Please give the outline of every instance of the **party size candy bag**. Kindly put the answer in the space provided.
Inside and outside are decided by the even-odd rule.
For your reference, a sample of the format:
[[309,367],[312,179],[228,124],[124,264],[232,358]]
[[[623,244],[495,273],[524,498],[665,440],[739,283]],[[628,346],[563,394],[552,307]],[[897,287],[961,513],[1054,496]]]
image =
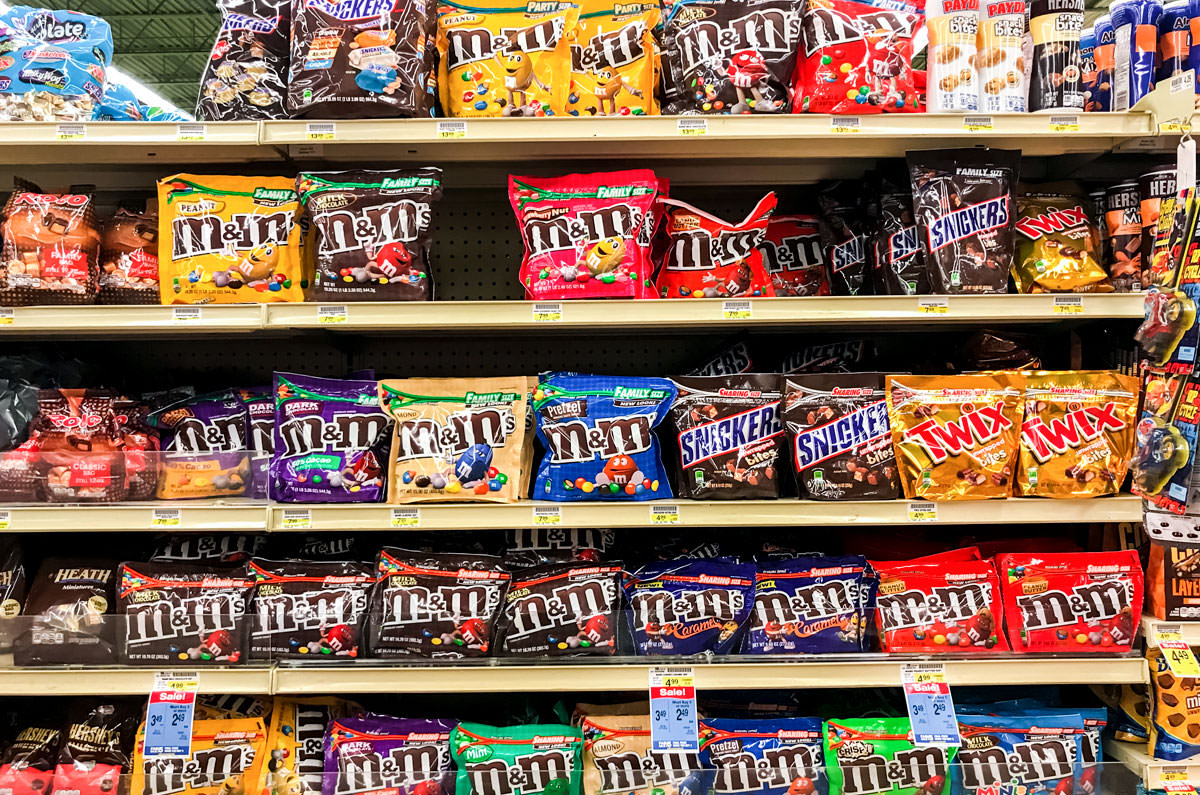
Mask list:
[[495,626],[512,576],[502,565],[499,557],[453,553],[428,553],[385,547],[379,553],[376,565],[377,584],[370,596],[369,646],[372,657],[395,657],[412,656],[445,659],[486,656],[491,648]]
[[249,443],[249,413],[246,403],[230,389],[184,400],[154,412],[148,418],[149,424],[161,433],[161,449],[157,495],[159,499],[178,499],[244,495],[252,482]]
[[765,237],[767,225],[777,203],[775,193],[767,193],[741,223],[733,224],[706,213],[688,204],[663,197],[659,202],[665,214],[665,230],[668,240],[667,255],[657,280],[659,294],[665,298],[708,297],[754,297],[775,295],[772,279],[766,271],[759,248]]
[[1001,629],[1002,604],[1000,585],[995,569],[989,561],[971,560],[955,561],[939,560],[935,562],[871,562],[879,581],[875,604],[875,615],[882,651],[890,653],[916,652],[921,653],[1007,651],[1008,647]]
[[103,98],[114,51],[114,44],[110,24],[102,18],[74,11],[6,4],[0,18],[0,48],[6,55],[0,59],[0,122],[19,121],[53,122],[58,121],[85,122],[93,118],[94,110]]
[[830,290],[826,271],[817,217],[810,215],[795,215],[791,216],[773,216],[768,223],[764,240],[759,246],[765,269],[770,276],[776,296],[801,296],[828,295]]
[[[451,753],[457,768],[455,795],[536,795],[540,793],[559,795],[579,792],[582,772],[581,755],[583,742],[580,730],[566,725],[552,724],[500,727],[464,722],[455,727],[450,736]],[[496,782],[507,782],[508,786],[496,786]]]
[[[96,702],[84,699],[72,703],[54,772],[53,786],[48,795],[102,795],[116,791],[122,776],[130,773],[130,752],[138,724],[138,711],[131,705],[118,702]],[[23,788],[17,787],[13,792],[21,792]]]
[[349,562],[275,561],[258,558],[249,562],[249,575],[254,584],[249,639],[249,655],[251,659],[272,660],[290,658],[306,659],[357,658],[363,650],[361,642],[362,626],[366,619],[368,595],[376,580],[370,564]]
[[4,208],[2,260],[0,264],[0,304],[7,306],[91,304],[95,302],[98,289],[100,238],[94,215],[95,202],[93,196],[80,194],[47,194],[32,190],[17,189],[9,198]]
[[200,82],[200,92],[196,106],[196,119],[204,121],[238,121],[280,119],[287,118],[287,96],[291,7],[291,0],[218,0],[217,5],[222,15],[221,25]]
[[654,298],[650,247],[654,223],[654,209],[661,183],[651,170],[639,170],[570,175],[554,178],[509,176],[509,196],[525,246],[525,254],[518,277],[530,300],[573,298]]
[[865,650],[866,607],[863,597],[867,560],[861,556],[821,557],[808,556],[794,558],[763,561],[758,564],[755,579],[753,609],[741,649],[743,654],[847,653]]
[[869,793],[885,793],[889,795],[949,795],[951,766],[955,762],[960,748],[953,746],[918,746],[914,743],[912,726],[908,718],[865,718],[861,719],[830,719],[824,723],[824,756],[831,794],[854,795]]
[[647,500],[671,497],[671,490],[664,473],[653,428],[662,422],[677,393],[671,380],[658,378],[626,378],[555,373],[543,380],[534,393],[533,409],[537,417],[537,435],[545,450],[534,482],[533,497],[555,501],[577,501],[611,499]]
[[699,721],[702,766],[716,771],[712,779],[712,792],[716,795],[732,795],[736,793],[762,793],[766,795],[824,795],[829,791],[824,759],[822,723],[820,719],[799,717],[772,720],[712,718]]
[[647,704],[600,706],[588,710],[587,705],[576,705],[576,715],[585,715],[579,723],[583,738],[583,783],[585,795],[653,795],[657,791],[670,795],[685,795],[704,791],[703,782],[711,780],[712,775],[702,763],[699,752],[681,751],[653,751],[651,744],[651,721]]
[[657,3],[621,3],[610,0],[583,0],[580,4],[579,20],[570,37],[573,88],[568,96],[567,113],[572,116],[657,115],[659,110],[656,92],[658,77],[658,55],[654,32],[661,22],[661,12]]
[[15,795],[31,795],[50,792],[54,776],[56,763],[63,740],[63,732],[57,719],[44,716],[33,716],[16,732],[15,736],[0,753],[0,786]]
[[451,792],[454,778],[450,740],[458,721],[445,719],[430,720],[399,718],[370,713],[361,716],[338,718],[331,721],[325,734],[323,795],[359,795],[389,790],[399,795],[428,795]]
[[549,564],[519,570],[514,576],[506,595],[497,638],[498,656],[520,656],[553,657],[591,655],[612,656],[616,649],[616,635],[621,604],[621,585],[623,568],[620,563],[595,564],[587,562]]
[[130,793],[169,793],[173,795],[233,795],[251,790],[259,780],[262,766],[267,762],[266,727],[263,719],[262,718],[198,719],[193,722],[189,756],[183,757],[155,756],[147,754],[145,722],[138,728],[130,786]]
[[1160,648],[1148,648],[1145,653],[1151,680],[1151,689],[1148,749],[1155,759],[1170,761],[1190,760],[1200,754],[1200,705],[1195,698],[1196,688],[1196,678],[1177,675],[1170,667],[1168,661]]
[[824,187],[817,196],[820,213],[819,227],[824,256],[827,263],[831,294],[855,296],[869,294],[871,289],[868,261],[870,243],[867,212],[862,203],[862,184],[858,182],[839,181]]
[[284,502],[381,502],[385,495],[386,472],[385,468],[391,437],[391,419],[379,405],[378,384],[375,380],[329,379],[285,373],[275,373],[275,447],[271,462],[272,498]]
[[475,6],[443,0],[437,7],[437,47],[440,55],[438,81],[443,110],[454,117],[549,116],[565,114],[572,80],[571,40],[578,22],[579,7],[569,3],[531,4],[523,8]]
[[741,629],[749,617],[754,599],[754,564],[712,560],[685,560],[650,563],[625,577],[624,589],[630,604],[635,650],[640,655],[688,655],[708,652],[725,655],[736,649]]
[[968,795],[1027,793],[1031,795],[1058,795],[1065,792],[1088,791],[1081,787],[1082,765],[1086,729],[1081,715],[1068,713],[1060,714],[1047,708],[1046,714],[995,715],[964,713],[958,715],[959,731],[963,741],[952,775],[955,781],[955,791]]

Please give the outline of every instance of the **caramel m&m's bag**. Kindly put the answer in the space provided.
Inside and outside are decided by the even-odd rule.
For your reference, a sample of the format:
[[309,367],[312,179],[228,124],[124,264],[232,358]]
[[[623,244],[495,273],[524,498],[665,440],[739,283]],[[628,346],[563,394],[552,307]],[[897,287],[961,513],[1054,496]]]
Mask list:
[[1000,586],[996,572],[990,561],[974,560],[873,564],[879,579],[876,601],[876,619],[882,651],[890,653],[909,652],[980,652],[985,650],[1006,651],[1008,645],[1002,633]]
[[293,179],[281,177],[203,176],[180,174],[158,182],[159,218],[159,279],[162,304],[248,303],[302,301],[299,203]]
[[1023,375],[1007,372],[982,375],[935,376],[887,375],[886,396],[897,462],[906,499],[934,500],[1003,498],[1010,494],[1021,426]]
[[611,0],[581,0],[578,24],[570,36],[570,47],[573,85],[567,99],[566,113],[573,116],[640,115],[657,115],[659,111],[655,90],[657,85],[657,46],[653,35],[662,14],[657,3],[622,3]]
[[195,720],[192,725],[191,751],[188,757],[147,756],[145,723],[139,727],[135,747],[130,792],[145,795],[230,795],[252,792],[259,779],[261,768],[268,756],[264,721],[260,718]]
[[665,213],[666,229],[669,244],[664,265],[656,283],[663,298],[711,297],[754,297],[775,295],[772,279],[764,266],[762,253],[759,248],[765,238],[768,223],[777,203],[776,194],[767,193],[741,223],[728,223],[681,201],[665,198],[659,200]]
[[448,115],[457,117],[542,116],[563,115],[572,81],[572,67],[569,43],[578,20],[579,8],[568,2],[531,3],[525,8],[472,6],[444,1],[438,8],[437,44],[440,57],[438,82],[443,108]]
[[1137,378],[1112,371],[1058,371],[1027,374],[1017,482],[1020,495],[1067,498],[1117,494],[1124,479],[1133,450],[1140,386]]

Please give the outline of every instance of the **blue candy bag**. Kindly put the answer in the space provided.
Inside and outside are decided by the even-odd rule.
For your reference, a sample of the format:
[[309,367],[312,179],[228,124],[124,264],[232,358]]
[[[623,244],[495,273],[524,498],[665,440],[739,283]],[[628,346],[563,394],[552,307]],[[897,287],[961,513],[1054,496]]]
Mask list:
[[736,647],[740,630],[749,616],[752,607],[755,570],[754,564],[711,560],[677,560],[649,564],[625,576],[624,589],[632,610],[632,631],[636,652],[640,655],[688,655],[704,653],[728,654]]
[[[112,61],[113,41],[110,26],[101,18],[72,11],[15,6],[0,15],[0,62],[0,93],[28,95],[24,103],[8,103],[0,106],[0,121],[21,120],[44,121],[86,121],[91,119],[95,108],[102,100],[107,80],[106,71]],[[54,106],[53,97],[65,98],[65,104]]]
[[749,625],[742,646],[742,652],[753,654],[858,652],[862,650],[865,636],[864,576],[868,563],[863,556],[807,557],[761,562],[756,573],[754,604]]
[[647,500],[673,497],[664,473],[654,429],[664,418],[677,393],[671,380],[660,378],[614,377],[555,373],[545,377],[534,392],[533,406],[537,419],[537,435],[545,451],[538,469],[532,496],[536,499],[556,501],[621,500]]
[[1085,728],[1081,715],[1056,713],[1036,715],[1028,714],[993,716],[982,714],[959,714],[958,721],[963,742],[958,755],[958,764],[952,767],[953,792],[965,795],[1052,795],[1083,791],[1080,782]]
[[765,793],[769,795],[827,795],[829,787],[824,764],[822,721],[816,718],[787,718],[770,720],[709,719],[700,721],[701,763],[715,771],[710,790],[717,795],[732,795],[736,793]]
[[[1084,732],[1080,748],[1079,782],[1083,785],[1083,793],[1101,793],[1100,780],[1103,766],[1102,743],[1102,734],[1108,722],[1108,710],[1104,707],[1081,708],[1048,706],[1030,698],[1023,698],[997,702],[991,705],[990,711],[1004,715],[1044,716],[1050,714],[1078,714],[1083,721]],[[980,711],[977,707],[974,711]]]

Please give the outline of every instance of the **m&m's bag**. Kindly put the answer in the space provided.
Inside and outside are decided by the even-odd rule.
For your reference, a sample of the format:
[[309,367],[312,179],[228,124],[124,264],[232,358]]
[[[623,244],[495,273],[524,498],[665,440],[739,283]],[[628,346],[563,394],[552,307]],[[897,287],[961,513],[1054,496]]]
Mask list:
[[960,751],[956,746],[917,745],[913,738],[913,728],[908,717],[894,718],[832,719],[824,723],[824,757],[830,792],[845,795],[858,795],[862,793],[885,793],[889,795],[947,795],[950,791],[951,767]]
[[623,3],[612,0],[581,0],[578,24],[570,38],[573,85],[567,100],[566,113],[573,116],[658,115],[659,109],[655,90],[658,82],[657,47],[654,36],[661,14],[657,3]]
[[940,559],[936,561],[903,563],[881,562],[873,564],[879,581],[875,607],[876,619],[882,651],[890,653],[911,652],[973,652],[1008,650],[1002,632],[1000,587],[995,569],[989,561],[975,560],[951,561]]
[[685,203],[671,199],[660,199],[665,216],[668,247],[665,262],[657,281],[660,295],[665,298],[708,297],[754,297],[775,295],[772,279],[764,266],[760,246],[765,239],[768,222],[777,204],[775,193],[768,193],[738,225],[727,222]]

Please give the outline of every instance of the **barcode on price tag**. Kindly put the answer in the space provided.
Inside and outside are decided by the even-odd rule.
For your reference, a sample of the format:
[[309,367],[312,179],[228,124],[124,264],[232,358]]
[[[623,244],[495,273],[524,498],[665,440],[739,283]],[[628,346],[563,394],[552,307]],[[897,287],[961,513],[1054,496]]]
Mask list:
[[0,530],[8,530],[11,526],[11,512],[6,510],[0,512]]
[[1185,73],[1174,75],[1170,80],[1169,90],[1171,94],[1176,94],[1185,91],[1191,91],[1194,83],[1194,74]]
[[1170,670],[1178,677],[1200,677],[1200,664],[1184,639],[1182,633],[1182,626],[1178,624],[1156,624],[1153,630],[1153,640],[1160,650]]
[[146,712],[145,731],[143,750],[145,757],[189,757],[191,753],[192,731],[195,703],[198,687],[198,674],[194,672],[182,673],[160,672],[155,674],[154,682]]
[[317,307],[317,321],[319,325],[336,325],[348,323],[348,307],[341,305],[321,305]]
[[0,325],[13,325],[15,322],[15,313],[13,308],[0,308]]
[[182,513],[180,509],[167,509],[157,508],[152,510],[152,516],[151,525],[155,527],[178,527],[181,525]]
[[902,684],[916,745],[936,745],[961,746],[961,741],[954,705],[946,678],[944,664],[908,663],[902,665]]
[[282,511],[281,524],[284,529],[305,529],[312,527],[312,515],[310,510],[306,509],[286,509]]
[[58,124],[56,127],[56,139],[62,141],[81,140],[86,138],[87,134],[87,126],[84,124]]
[[461,139],[467,137],[467,122],[463,120],[438,120],[436,127],[437,139]]
[[964,130],[972,132],[981,131],[989,131],[993,130],[993,120],[991,116],[964,116],[963,123]]
[[917,310],[919,314],[948,314],[948,297],[944,296],[923,296],[918,298],[918,305]]
[[173,307],[172,316],[173,322],[194,322],[202,320],[202,308],[198,306],[182,306],[178,307]]
[[197,123],[182,123],[177,125],[177,141],[205,141],[207,133],[207,128],[205,124]]
[[932,502],[913,502],[908,504],[908,518],[910,522],[936,522],[938,518],[937,504]]
[[336,136],[336,124],[331,122],[311,122],[306,125],[306,139],[310,141],[319,141],[334,140]]
[[1080,129],[1079,117],[1075,115],[1053,115],[1049,117],[1049,128],[1051,132],[1078,132]]
[[835,133],[856,133],[861,132],[862,126],[862,121],[860,117],[856,116],[831,116],[831,131]]
[[697,752],[699,748],[698,723],[696,705],[696,693],[693,669],[680,667],[650,667],[649,674],[652,752],[673,751]]
[[700,117],[682,117],[677,120],[677,134],[681,136],[703,136],[708,134],[708,120]]
[[731,301],[724,301],[722,305],[722,318],[728,320],[744,320],[751,319],[753,312],[753,306],[751,302],[747,300],[733,300]]
[[563,311],[562,304],[558,302],[535,302],[532,306],[533,323],[549,323],[562,322],[563,318]]
[[546,526],[561,525],[562,521],[561,507],[534,507],[532,510],[532,521],[534,526]]
[[1083,297],[1078,295],[1061,295],[1053,297],[1053,314],[1082,314],[1084,309],[1083,304]]
[[652,525],[676,525],[680,523],[680,517],[678,505],[666,505],[664,506],[651,506],[650,511],[650,519]]
[[394,528],[416,528],[420,526],[420,510],[415,508],[405,508],[403,509],[392,509],[391,514],[391,526]]

